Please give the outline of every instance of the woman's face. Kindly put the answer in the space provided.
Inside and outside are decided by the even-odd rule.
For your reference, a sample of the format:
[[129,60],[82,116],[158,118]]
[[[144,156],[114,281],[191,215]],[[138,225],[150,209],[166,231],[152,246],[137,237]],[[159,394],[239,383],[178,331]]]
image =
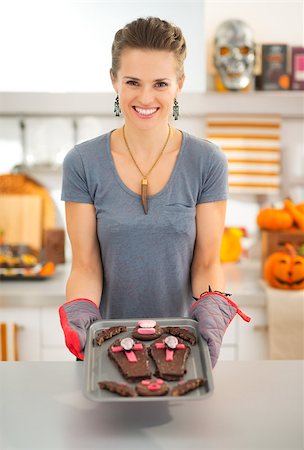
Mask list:
[[133,124],[137,127],[143,129],[150,129],[162,123],[168,124],[168,117],[172,114],[174,99],[183,86],[183,80],[178,81],[177,76],[177,64],[173,53],[166,51],[134,49],[127,49],[122,52],[119,69],[116,80],[112,79],[113,86],[115,90],[119,95],[120,105],[125,121]]

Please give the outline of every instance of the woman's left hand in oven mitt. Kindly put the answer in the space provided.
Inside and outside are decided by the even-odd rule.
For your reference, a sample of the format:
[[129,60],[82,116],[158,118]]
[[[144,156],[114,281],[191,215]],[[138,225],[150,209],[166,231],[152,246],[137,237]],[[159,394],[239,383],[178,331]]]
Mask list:
[[228,298],[228,295],[218,291],[212,291],[209,285],[209,292],[204,292],[190,308],[190,317],[198,322],[198,326],[200,334],[207,343],[211,359],[212,368],[214,368],[219,356],[222,340],[227,328],[234,317],[238,313],[245,321],[249,322],[251,318],[245,315],[232,300]]
[[66,345],[70,351],[72,353],[79,359],[84,360],[84,351],[88,329],[92,323],[98,320],[101,320],[101,316],[98,307],[92,300],[84,298],[79,298],[67,302],[60,306],[59,313],[61,325],[64,333]]

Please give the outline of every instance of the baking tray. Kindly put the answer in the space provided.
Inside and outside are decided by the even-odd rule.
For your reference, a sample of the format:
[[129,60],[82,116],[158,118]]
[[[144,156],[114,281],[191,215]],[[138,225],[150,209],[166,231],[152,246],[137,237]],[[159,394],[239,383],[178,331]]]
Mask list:
[[[207,380],[205,384],[197,389],[182,396],[174,397],[169,394],[165,396],[153,397],[123,397],[105,390],[101,390],[98,385],[98,381],[114,381],[127,384],[134,388],[137,383],[128,383],[121,374],[113,362],[108,357],[108,349],[116,339],[121,339],[130,335],[140,319],[118,320],[105,320],[94,322],[89,329],[85,351],[84,369],[83,392],[88,399],[99,402],[107,402],[164,401],[168,402],[196,400],[203,399],[210,395],[214,389],[210,357],[207,344],[201,337],[198,328],[198,323],[192,319],[180,318],[156,318],[150,320],[155,320],[161,327],[170,326],[175,326],[186,328],[194,333],[197,338],[197,344],[193,345],[189,344],[191,348],[191,352],[187,361],[187,372],[181,381],[184,381],[194,378],[204,378]],[[127,331],[119,334],[106,341],[101,346],[95,345],[95,340],[99,332],[109,327],[123,325],[127,327]],[[179,382],[174,381],[167,381],[170,389]],[[150,341],[142,341],[148,348],[155,340]],[[154,364],[150,357],[151,368],[153,372]]]

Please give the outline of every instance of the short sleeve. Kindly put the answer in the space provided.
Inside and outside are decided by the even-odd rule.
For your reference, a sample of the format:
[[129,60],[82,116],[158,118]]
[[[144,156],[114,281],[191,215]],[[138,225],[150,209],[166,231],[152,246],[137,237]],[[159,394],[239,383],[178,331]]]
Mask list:
[[228,162],[226,157],[223,151],[213,144],[209,149],[208,167],[206,172],[203,178],[202,188],[199,194],[197,203],[201,203],[225,200],[228,198]]
[[62,183],[61,200],[66,201],[84,203],[88,203],[93,204],[92,198],[89,192],[85,170],[83,162],[80,154],[76,147],[68,152],[64,159],[63,164],[63,172]]

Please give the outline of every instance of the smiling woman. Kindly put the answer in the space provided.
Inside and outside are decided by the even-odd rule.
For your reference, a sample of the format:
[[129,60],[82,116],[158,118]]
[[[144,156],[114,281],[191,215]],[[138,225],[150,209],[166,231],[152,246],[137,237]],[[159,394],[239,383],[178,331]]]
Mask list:
[[[67,283],[67,301],[59,310],[67,345],[71,352],[82,359],[87,330],[93,321],[107,319],[191,317],[199,322],[199,331],[208,343],[213,367],[217,361],[223,335],[232,318],[238,313],[246,320],[251,320],[241,313],[234,302],[221,292],[224,288],[220,257],[220,246],[224,226],[227,192],[227,161],[220,149],[210,142],[193,136],[170,125],[170,117],[179,117],[178,96],[184,85],[184,62],[186,55],[186,42],[180,27],[156,17],[138,18],[116,32],[112,48],[112,64],[110,76],[116,95],[114,111],[116,115],[123,114],[124,123],[122,127],[75,146],[66,156],[63,167],[62,199],[66,202],[67,227],[72,247],[72,271]],[[205,291],[200,300],[193,304],[193,298],[197,299]],[[209,285],[218,290],[212,292]]]

